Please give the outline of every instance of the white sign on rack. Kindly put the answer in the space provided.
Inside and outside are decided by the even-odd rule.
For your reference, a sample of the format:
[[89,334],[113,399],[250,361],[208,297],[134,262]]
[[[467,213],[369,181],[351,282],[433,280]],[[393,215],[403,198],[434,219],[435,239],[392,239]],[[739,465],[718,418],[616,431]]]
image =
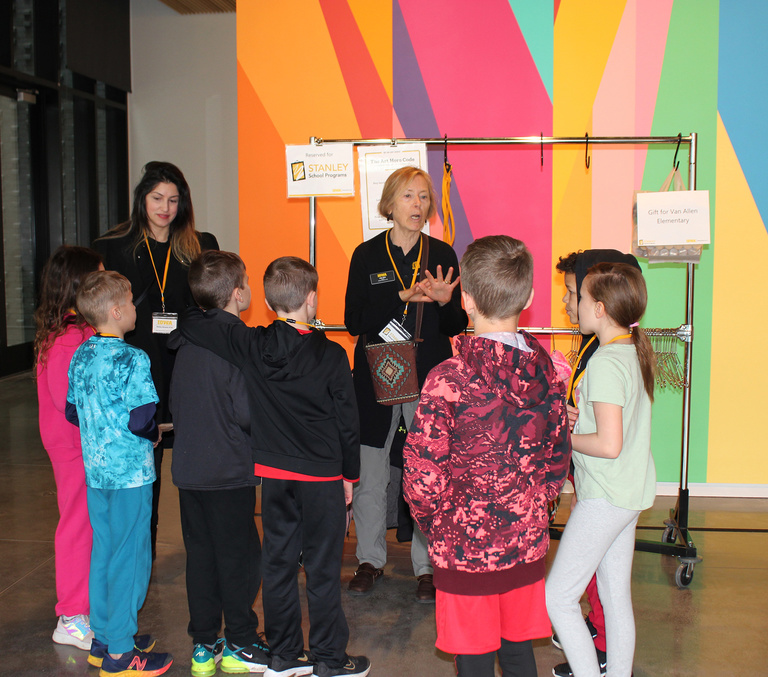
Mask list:
[[287,194],[288,198],[299,197],[354,197],[354,181],[353,148],[352,144],[334,144],[329,146],[307,145],[286,145]]
[[[383,187],[389,175],[399,167],[414,166],[427,171],[427,151],[426,144],[399,144],[395,146],[358,146],[358,163],[360,176],[363,240],[367,241],[389,227],[390,223],[378,213],[378,207]],[[429,226],[425,223],[424,232],[429,233]]]
[[637,194],[638,246],[664,246],[710,244],[710,224],[709,191],[705,190],[689,191],[641,192]]

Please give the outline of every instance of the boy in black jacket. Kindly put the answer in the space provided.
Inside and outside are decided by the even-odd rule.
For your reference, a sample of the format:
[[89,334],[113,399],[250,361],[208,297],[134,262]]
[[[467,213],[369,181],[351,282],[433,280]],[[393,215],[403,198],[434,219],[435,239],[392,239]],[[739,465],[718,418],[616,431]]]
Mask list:
[[[181,523],[187,556],[186,581],[190,618],[188,629],[194,644],[191,673],[195,677],[211,677],[219,660],[223,672],[265,672],[269,663],[267,648],[257,635],[258,618],[252,608],[261,582],[261,547],[254,519],[257,478],[254,474],[251,452],[250,415],[244,377],[240,370],[206,349],[187,342],[177,333],[169,338],[168,346],[178,349],[170,390],[170,404],[176,432],[172,460],[173,482],[179,489]],[[215,322],[224,325],[243,325],[238,315],[250,305],[251,293],[244,264],[237,254],[219,251],[206,251],[190,265],[189,284],[196,301],[202,308],[215,309]],[[226,645],[218,636],[224,613]]]
[[[210,349],[243,370],[249,394],[255,472],[262,477],[263,555],[263,599],[266,633],[273,655],[265,677],[282,677],[299,675],[365,677],[371,667],[368,658],[347,656],[348,626],[341,606],[340,575],[347,506],[352,500],[352,484],[359,476],[359,427],[353,383],[345,350],[310,325],[317,308],[317,270],[298,257],[282,257],[270,263],[263,277],[267,305],[279,316],[268,328],[216,323],[216,311],[188,310],[179,330],[186,339]],[[310,621],[309,642],[310,656],[304,650],[296,564],[303,553]]]

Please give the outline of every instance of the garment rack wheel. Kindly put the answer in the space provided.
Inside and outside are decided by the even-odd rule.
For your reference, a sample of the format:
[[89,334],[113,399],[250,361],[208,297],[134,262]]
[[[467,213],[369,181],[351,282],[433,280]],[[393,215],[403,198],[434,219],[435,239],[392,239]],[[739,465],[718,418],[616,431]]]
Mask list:
[[699,557],[679,557],[680,564],[676,570],[675,575],[675,582],[678,588],[683,589],[687,588],[693,580],[694,570],[695,564],[703,560]]

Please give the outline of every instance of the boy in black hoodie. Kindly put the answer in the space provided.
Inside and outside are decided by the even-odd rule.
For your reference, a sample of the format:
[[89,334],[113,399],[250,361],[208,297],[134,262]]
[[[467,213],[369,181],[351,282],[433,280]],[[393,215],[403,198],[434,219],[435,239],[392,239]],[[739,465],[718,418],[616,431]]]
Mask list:
[[[298,257],[283,257],[271,262],[263,276],[267,305],[279,315],[270,326],[256,328],[215,322],[215,311],[188,310],[179,329],[185,338],[218,354],[243,370],[249,394],[255,472],[262,477],[263,561],[263,599],[266,633],[272,655],[266,677],[283,677],[299,675],[365,677],[371,666],[366,656],[353,657],[345,654],[349,631],[341,605],[340,575],[347,507],[352,497],[352,484],[359,476],[359,432],[356,402],[348,359],[343,348],[312,327],[317,305],[317,270]],[[310,620],[309,656],[304,650],[297,576],[298,560],[303,552]]]
[[[248,397],[244,378],[240,370],[206,349],[192,344],[176,333],[169,338],[168,347],[178,350],[170,388],[170,405],[175,427],[172,461],[173,480],[179,491],[181,524],[187,556],[186,581],[190,619],[188,629],[194,644],[191,671],[192,677],[211,677],[219,660],[223,672],[263,672],[269,665],[267,649],[257,635],[258,618],[252,608],[261,583],[261,546],[254,518],[258,478],[253,474]],[[189,285],[196,302],[203,308],[210,309],[215,322],[225,325],[243,325],[238,315],[250,306],[251,293],[244,264],[237,254],[220,251],[206,251],[189,266]],[[218,637],[224,613],[226,644]]]

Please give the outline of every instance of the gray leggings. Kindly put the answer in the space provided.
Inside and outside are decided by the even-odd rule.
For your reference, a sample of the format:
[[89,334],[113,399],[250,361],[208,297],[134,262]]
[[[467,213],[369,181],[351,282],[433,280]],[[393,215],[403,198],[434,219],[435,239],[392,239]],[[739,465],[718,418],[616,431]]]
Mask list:
[[631,594],[631,575],[636,525],[640,512],[616,507],[604,499],[586,499],[578,501],[568,520],[553,564],[546,582],[546,596],[548,613],[575,677],[601,677],[594,644],[582,616],[580,600],[592,575],[596,572],[599,595],[605,612],[608,667],[607,674],[611,677],[631,677],[635,644],[635,628]]

